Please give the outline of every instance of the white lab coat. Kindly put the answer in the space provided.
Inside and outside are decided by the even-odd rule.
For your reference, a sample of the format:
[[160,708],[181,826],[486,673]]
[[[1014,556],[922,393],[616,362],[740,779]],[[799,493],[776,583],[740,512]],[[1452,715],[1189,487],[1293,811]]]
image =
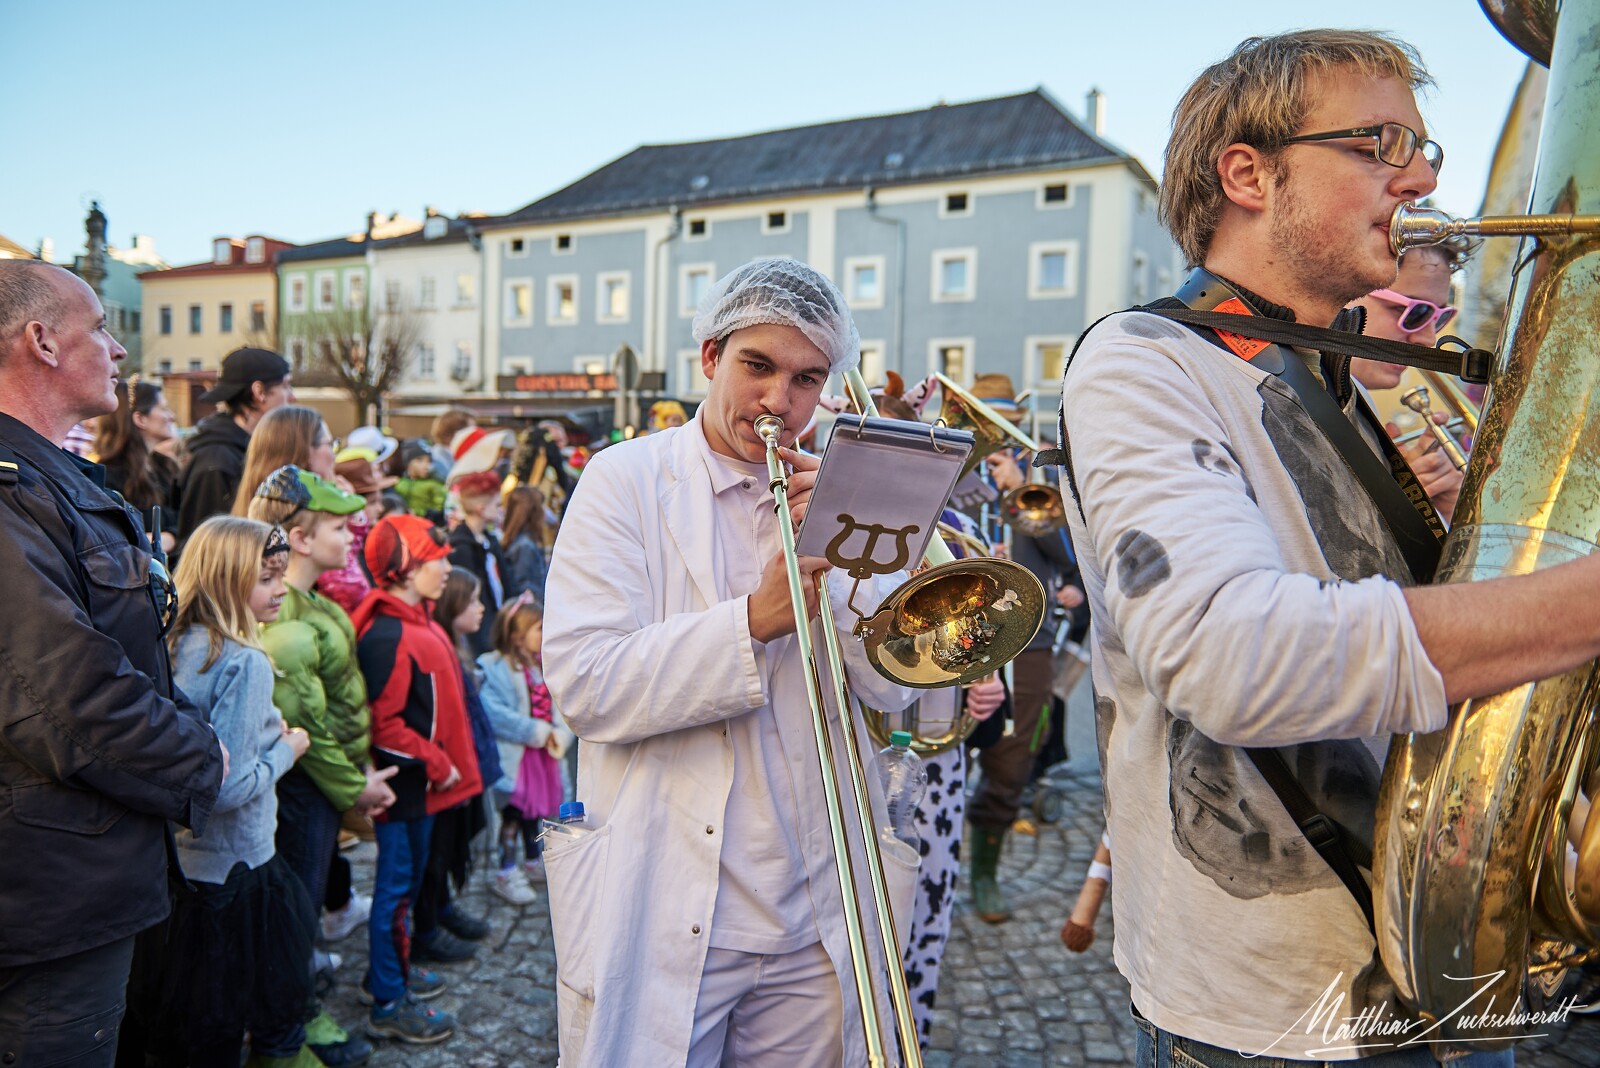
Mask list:
[[[723,599],[726,555],[752,551],[748,544],[715,545],[713,488],[693,423],[609,447],[588,463],[562,523],[547,583],[543,657],[548,687],[580,740],[577,791],[597,832],[558,842],[547,839],[546,859],[555,941],[562,1064],[570,1068],[672,1068],[686,1059],[717,892],[722,830],[735,768],[723,721],[769,703],[764,673],[748,632],[747,598]],[[793,636],[767,643],[781,744],[791,766],[802,825],[797,831],[823,944],[839,973],[844,1007],[846,1065],[867,1063],[801,658]],[[857,618],[844,605],[849,579],[833,574],[829,586],[853,692],[870,706],[898,711],[915,695],[874,672],[848,629]],[[895,1033],[859,843],[851,838],[883,1031],[891,1060]],[[907,928],[917,865],[883,850],[898,927]],[[864,583],[856,603],[873,607],[906,577],[902,573]],[[868,760],[876,749],[853,714],[857,743]],[[841,734],[830,702],[833,747],[843,770]],[[874,825],[886,822],[873,784]]]

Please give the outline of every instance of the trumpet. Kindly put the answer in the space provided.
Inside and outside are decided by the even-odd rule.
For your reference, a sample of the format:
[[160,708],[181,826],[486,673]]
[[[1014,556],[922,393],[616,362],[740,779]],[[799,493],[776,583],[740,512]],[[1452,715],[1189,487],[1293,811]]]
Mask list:
[[1429,432],[1436,440],[1456,470],[1466,470],[1467,460],[1455,439],[1445,428],[1435,421],[1430,402],[1428,389],[1424,386],[1414,386],[1401,395],[1400,400],[1405,406],[1418,413],[1424,420],[1423,430]]

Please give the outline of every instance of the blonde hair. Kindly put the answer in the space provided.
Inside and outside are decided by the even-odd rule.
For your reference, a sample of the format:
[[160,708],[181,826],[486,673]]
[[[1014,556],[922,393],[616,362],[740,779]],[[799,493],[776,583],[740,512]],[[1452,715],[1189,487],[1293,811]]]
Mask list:
[[313,409],[290,405],[273,409],[264,416],[251,434],[241,478],[231,512],[236,517],[248,516],[251,502],[260,485],[272,472],[285,465],[293,465],[309,471],[312,448],[326,426],[323,417]]
[[1315,102],[1308,97],[1309,76],[1349,68],[1371,78],[1401,78],[1415,91],[1434,84],[1413,47],[1389,35],[1372,31],[1316,29],[1245,39],[1227,58],[1204,70],[1188,89],[1174,111],[1160,194],[1160,216],[1192,267],[1203,263],[1220,219],[1225,198],[1217,166],[1224,148],[1239,142],[1266,152],[1266,166],[1274,173],[1283,140],[1294,134]]
[[258,626],[248,604],[264,563],[262,553],[274,527],[248,518],[215,515],[199,525],[186,544],[174,577],[178,593],[178,612],[167,642],[175,650],[179,640],[191,627],[203,627],[209,634],[208,653],[200,672],[208,671],[220,654],[225,640],[232,640],[250,648],[261,649]]

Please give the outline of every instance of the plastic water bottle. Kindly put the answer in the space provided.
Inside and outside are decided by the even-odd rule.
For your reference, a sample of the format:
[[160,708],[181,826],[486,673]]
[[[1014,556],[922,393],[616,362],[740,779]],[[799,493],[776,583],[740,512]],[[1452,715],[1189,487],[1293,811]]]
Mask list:
[[927,775],[922,760],[910,749],[911,735],[905,731],[891,732],[889,746],[879,752],[873,762],[873,770],[882,789],[887,809],[888,823],[883,832],[885,841],[892,837],[909,846],[915,856],[921,856],[921,840],[915,825],[915,812],[926,791]]
[[564,838],[575,838],[591,832],[595,829],[587,822],[584,805],[581,801],[563,802],[558,809],[558,816],[555,821],[545,823],[545,834]]

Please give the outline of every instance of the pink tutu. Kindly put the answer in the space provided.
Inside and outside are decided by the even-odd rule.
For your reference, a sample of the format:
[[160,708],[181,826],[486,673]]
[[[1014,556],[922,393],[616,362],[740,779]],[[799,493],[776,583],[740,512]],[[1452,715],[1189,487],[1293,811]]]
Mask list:
[[511,806],[527,819],[545,818],[550,819],[556,816],[563,798],[563,788],[558,762],[543,749],[530,746],[523,753],[515,786],[510,801]]

